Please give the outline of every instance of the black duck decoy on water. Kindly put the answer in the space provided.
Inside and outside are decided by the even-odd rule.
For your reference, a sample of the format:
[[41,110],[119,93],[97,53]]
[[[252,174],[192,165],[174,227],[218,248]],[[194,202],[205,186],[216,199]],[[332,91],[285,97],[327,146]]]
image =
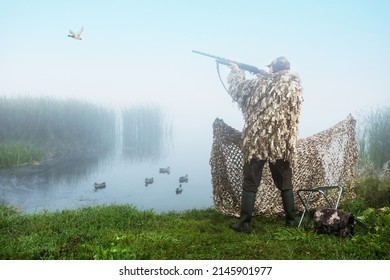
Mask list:
[[163,173],[170,174],[170,167],[166,167],[168,168],[161,168],[159,169],[159,173]]
[[181,185],[180,183],[179,187],[176,188],[176,194],[181,194],[183,190],[182,186]]
[[154,178],[152,177],[150,178],[145,178],[145,184],[146,188],[148,185],[153,183],[154,182]]
[[94,184],[94,188],[95,190],[100,189],[106,188],[106,183],[105,182],[99,183],[95,182]]
[[181,176],[179,179],[179,183],[187,183],[188,181],[188,175],[186,174],[185,176]]

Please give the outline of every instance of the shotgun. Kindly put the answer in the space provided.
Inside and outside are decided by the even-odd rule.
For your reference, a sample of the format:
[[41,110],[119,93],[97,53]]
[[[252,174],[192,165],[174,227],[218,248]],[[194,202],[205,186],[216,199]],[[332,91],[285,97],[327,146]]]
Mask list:
[[235,61],[220,57],[209,54],[202,52],[194,50],[191,51],[193,52],[202,55],[210,57],[216,59],[216,62],[225,65],[230,66],[231,63],[237,64],[240,69],[241,69],[249,72],[253,74],[257,74],[259,73],[264,74],[261,72],[266,71],[262,70],[261,70],[254,66],[240,62]]

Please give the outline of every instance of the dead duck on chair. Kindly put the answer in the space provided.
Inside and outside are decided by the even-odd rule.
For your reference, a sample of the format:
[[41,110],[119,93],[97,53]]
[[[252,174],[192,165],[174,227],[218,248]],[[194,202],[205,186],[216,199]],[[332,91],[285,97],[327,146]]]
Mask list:
[[148,185],[153,183],[154,182],[154,178],[152,177],[150,178],[145,178],[145,187],[149,186]]
[[99,189],[103,189],[106,188],[106,184],[105,182],[99,183],[95,182],[94,185],[94,189],[95,191]]
[[184,176],[179,177],[179,183],[187,183],[188,181],[188,175],[187,174]]
[[170,167],[169,166],[166,168],[161,168],[159,169],[159,173],[165,174],[163,173],[170,174]]

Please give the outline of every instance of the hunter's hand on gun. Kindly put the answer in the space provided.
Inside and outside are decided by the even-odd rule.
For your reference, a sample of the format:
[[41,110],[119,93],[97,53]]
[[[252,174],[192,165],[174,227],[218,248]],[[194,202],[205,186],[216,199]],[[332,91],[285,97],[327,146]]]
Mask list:
[[[240,68],[236,63],[232,62],[230,62],[228,67],[233,71],[235,71],[235,72],[240,70]],[[265,70],[259,69],[259,72],[254,74],[258,77],[263,77],[263,78],[268,76],[268,74]]]
[[247,64],[241,62],[235,61],[220,57],[205,53],[194,50],[191,51],[193,52],[202,55],[210,57],[215,59],[217,63],[217,70],[218,74],[223,86],[228,93],[228,90],[222,81],[219,70],[219,64],[222,64],[228,66],[232,71],[237,72],[240,70],[247,71],[252,74],[255,75],[260,78],[260,77],[267,78],[268,74],[265,70],[259,69],[257,67]]
[[238,65],[235,63],[231,62],[229,65],[229,68],[233,71],[238,71],[240,69]]

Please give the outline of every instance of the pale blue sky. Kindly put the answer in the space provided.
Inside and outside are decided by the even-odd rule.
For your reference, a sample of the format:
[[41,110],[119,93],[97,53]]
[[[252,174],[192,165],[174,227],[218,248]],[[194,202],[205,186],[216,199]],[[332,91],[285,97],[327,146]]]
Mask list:
[[[220,117],[237,129],[243,127],[241,114],[219,83],[214,60],[191,53],[193,49],[262,67],[276,57],[283,55],[289,58],[293,69],[299,73],[303,84],[305,101],[302,108],[300,134],[302,138],[323,130],[342,120],[350,113],[390,104],[388,81],[388,67],[390,63],[390,1],[264,1],[260,0],[222,1],[102,1],[36,1],[0,0],[0,95],[14,96],[21,95],[40,95],[60,97],[75,97],[106,104],[123,106],[138,103],[156,103],[168,108],[176,119],[191,123],[191,131],[196,131],[206,139],[210,139],[210,127],[215,117]],[[77,41],[67,37],[70,28],[77,32],[84,25],[83,40]],[[225,66],[221,71],[224,81],[228,72]]]

